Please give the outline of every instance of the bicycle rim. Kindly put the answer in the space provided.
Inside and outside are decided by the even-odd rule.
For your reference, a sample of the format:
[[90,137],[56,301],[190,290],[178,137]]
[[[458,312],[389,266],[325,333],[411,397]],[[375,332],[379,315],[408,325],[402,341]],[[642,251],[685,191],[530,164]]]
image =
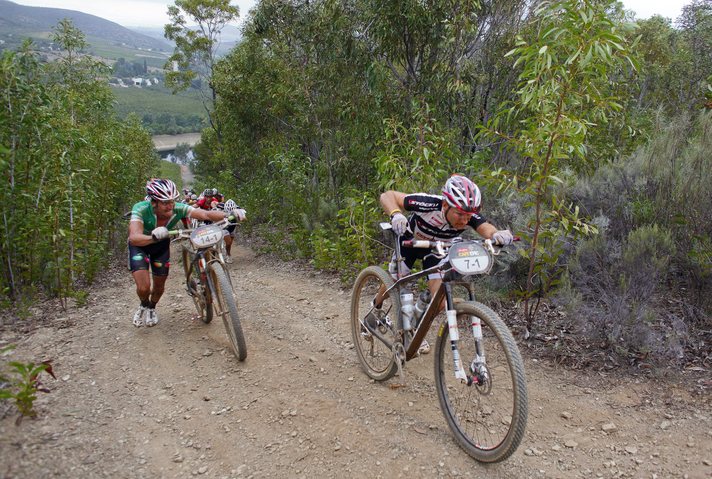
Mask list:
[[482,383],[468,386],[454,377],[454,360],[446,322],[439,329],[435,352],[435,379],[440,405],[448,424],[460,446],[472,457],[480,462],[491,463],[503,461],[513,454],[523,439],[528,415],[527,392],[523,363],[516,343],[510,331],[494,311],[479,303],[465,302],[456,305],[459,334],[458,349],[463,366],[468,375],[475,375],[470,368],[476,355],[471,323],[471,316],[478,317],[482,326],[483,341],[486,358],[486,375],[479,375]]
[[220,313],[235,355],[239,361],[244,361],[247,355],[247,350],[244,335],[238,315],[237,306],[232,287],[227,272],[221,263],[213,263],[210,269],[214,281],[216,286],[217,299],[220,309]]
[[[372,335],[364,326],[367,315],[372,311],[372,302],[382,284],[389,288],[394,282],[387,273],[379,267],[372,266],[363,270],[356,279],[352,292],[351,305],[351,322],[353,343],[362,367],[368,376],[378,381],[387,380],[397,373],[397,365],[392,350],[384,343]],[[397,338],[397,321],[400,302],[398,295],[394,290],[384,299],[381,309],[385,315],[378,323],[378,331],[394,343]]]

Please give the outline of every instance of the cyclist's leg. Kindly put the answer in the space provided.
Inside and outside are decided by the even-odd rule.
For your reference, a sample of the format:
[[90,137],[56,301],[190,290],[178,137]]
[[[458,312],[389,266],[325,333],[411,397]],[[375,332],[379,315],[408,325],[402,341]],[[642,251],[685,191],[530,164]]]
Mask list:
[[165,289],[165,283],[167,279],[170,265],[170,240],[164,240],[153,245],[150,254],[150,262],[153,282],[148,306],[147,317],[145,323],[148,326],[155,326],[158,322],[158,317],[155,308]]
[[151,289],[151,280],[149,270],[149,256],[143,248],[133,246],[129,244],[128,251],[129,268],[136,285],[136,293],[140,300],[140,304],[133,316],[132,322],[137,327],[144,325],[144,318],[149,304],[149,300]]
[[164,292],[165,284],[169,272],[170,262],[170,240],[167,239],[151,245],[151,250],[148,251],[153,279],[153,285],[151,289],[150,301],[155,305],[159,300]]
[[[424,249],[420,250],[418,249],[401,247],[401,254],[404,260],[400,265],[396,260],[395,253],[392,257],[388,267],[388,271],[394,281],[409,274],[416,260],[423,258],[428,251]],[[383,284],[379,289],[379,290],[374,301],[374,306],[378,309],[383,302],[386,288]],[[399,271],[396,269],[400,267]]]
[[236,227],[235,225],[231,225],[226,228],[226,230],[228,233],[225,237],[225,246],[228,257],[231,256],[231,249],[234,239],[234,234]]

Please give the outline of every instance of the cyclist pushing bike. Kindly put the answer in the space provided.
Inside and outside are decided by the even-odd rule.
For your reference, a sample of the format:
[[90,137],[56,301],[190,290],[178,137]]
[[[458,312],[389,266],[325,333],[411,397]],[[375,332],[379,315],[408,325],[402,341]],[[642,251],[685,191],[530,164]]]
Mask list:
[[129,268],[136,284],[136,291],[141,304],[133,316],[133,326],[154,326],[159,322],[155,308],[163,293],[169,270],[170,250],[169,230],[173,228],[184,218],[193,218],[203,221],[219,221],[231,215],[241,221],[245,219],[245,210],[236,207],[229,211],[207,211],[176,201],[180,195],[174,183],[167,179],[152,179],[146,183],[147,199],[135,204],[132,209],[128,232]]
[[[423,260],[423,270],[435,266],[442,260],[430,254],[428,249],[408,247],[402,244],[406,240],[450,241],[462,234],[468,226],[485,239],[490,239],[501,245],[510,245],[514,238],[509,230],[499,230],[480,215],[481,203],[481,194],[477,185],[465,176],[454,174],[447,180],[440,195],[421,193],[408,194],[391,190],[382,193],[379,199],[384,211],[390,216],[392,228],[401,243],[401,253],[404,260],[399,271],[395,252],[389,265],[389,272],[394,279],[409,274],[416,260]],[[433,298],[443,279],[438,272],[428,275],[428,288]],[[377,295],[372,314],[378,315],[383,298],[383,290]],[[424,339],[419,351],[426,355],[430,350],[429,344]],[[405,216],[404,212],[413,212],[409,219]],[[372,321],[379,319],[374,317]]]

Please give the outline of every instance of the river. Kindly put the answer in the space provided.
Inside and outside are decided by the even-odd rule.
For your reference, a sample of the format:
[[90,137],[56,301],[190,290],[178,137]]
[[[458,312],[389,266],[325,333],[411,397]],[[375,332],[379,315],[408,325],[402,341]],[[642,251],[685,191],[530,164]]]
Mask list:
[[152,140],[156,151],[161,152],[174,150],[177,145],[181,143],[188,144],[191,148],[200,140],[201,134],[199,133],[184,133],[186,134],[170,135],[156,135],[152,137]]

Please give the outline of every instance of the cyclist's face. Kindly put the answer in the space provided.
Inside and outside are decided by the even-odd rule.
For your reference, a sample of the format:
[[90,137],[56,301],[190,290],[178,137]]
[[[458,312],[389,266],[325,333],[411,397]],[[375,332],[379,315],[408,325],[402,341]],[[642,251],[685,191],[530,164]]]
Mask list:
[[445,214],[446,218],[454,229],[465,229],[470,219],[474,215],[471,213],[466,213],[454,208],[447,204],[445,204]]
[[175,205],[175,201],[160,201],[156,200],[154,203],[154,207],[156,215],[162,217],[171,216]]

